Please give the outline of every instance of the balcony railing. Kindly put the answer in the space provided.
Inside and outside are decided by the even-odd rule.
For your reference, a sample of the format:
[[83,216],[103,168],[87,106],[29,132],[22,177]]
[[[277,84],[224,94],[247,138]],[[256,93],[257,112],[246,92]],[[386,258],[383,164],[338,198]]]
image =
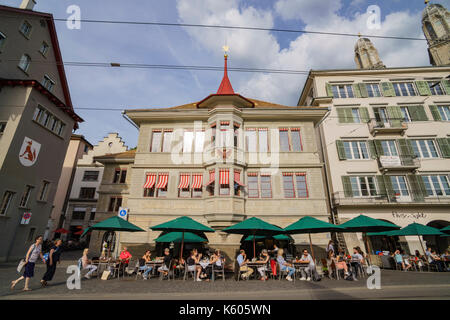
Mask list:
[[379,168],[385,171],[411,170],[415,170],[421,166],[420,159],[415,156],[379,156],[378,159]]
[[377,134],[389,134],[398,133],[402,135],[403,135],[406,130],[408,129],[408,124],[400,120],[390,120],[386,122],[382,121],[378,121],[374,119],[371,119],[368,123],[370,133],[375,136]]
[[425,197],[421,196],[419,192],[416,192],[408,190],[409,196],[402,196],[402,195],[393,193],[389,194],[380,194],[368,196],[354,196],[352,197],[346,196],[344,192],[336,192],[332,194],[332,201],[335,206],[362,205],[372,205],[395,204],[406,204],[410,203],[415,204],[442,204],[446,205],[450,204],[450,196],[439,196]]

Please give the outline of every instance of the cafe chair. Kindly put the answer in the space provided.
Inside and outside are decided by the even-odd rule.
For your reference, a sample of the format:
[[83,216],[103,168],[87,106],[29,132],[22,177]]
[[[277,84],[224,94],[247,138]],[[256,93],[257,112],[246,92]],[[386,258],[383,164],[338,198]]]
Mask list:
[[221,276],[224,282],[225,280],[225,266],[223,262],[222,263],[222,268],[218,268],[214,263],[211,267],[212,267],[212,281],[215,281],[215,277],[216,273],[221,275]]
[[196,267],[198,266],[194,265],[194,270],[192,271],[188,270],[188,266],[185,260],[184,266],[184,270],[183,281],[184,281],[190,277],[188,276],[192,276],[192,277],[195,282],[196,278]]

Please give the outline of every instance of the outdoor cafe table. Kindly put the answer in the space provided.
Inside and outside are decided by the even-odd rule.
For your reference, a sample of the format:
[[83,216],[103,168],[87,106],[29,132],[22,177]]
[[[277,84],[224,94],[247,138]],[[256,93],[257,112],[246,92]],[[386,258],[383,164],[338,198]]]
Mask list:
[[302,262],[298,261],[293,261],[291,262],[296,271],[296,272],[300,272],[302,270],[306,269],[309,265],[309,263]]
[[146,262],[145,265],[151,267],[152,267],[152,273],[155,274],[156,270],[157,272],[158,267],[162,266],[164,262],[163,260],[151,260],[153,261]]
[[258,271],[257,269],[260,267],[267,265],[267,263],[262,262],[258,262],[256,261],[254,262],[247,262],[246,266],[250,268],[254,269],[253,275],[254,279],[257,279]]

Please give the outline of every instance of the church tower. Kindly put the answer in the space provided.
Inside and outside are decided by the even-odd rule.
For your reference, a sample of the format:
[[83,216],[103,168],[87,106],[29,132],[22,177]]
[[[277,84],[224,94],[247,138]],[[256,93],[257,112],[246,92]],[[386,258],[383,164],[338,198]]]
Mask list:
[[372,43],[368,38],[362,38],[360,37],[355,45],[355,62],[358,69],[382,69],[386,68],[386,67],[381,60],[378,54],[377,50]]
[[426,6],[422,14],[422,28],[428,43],[428,51],[431,65],[438,66],[450,65],[450,13],[446,8],[439,4],[428,4],[429,0],[425,0]]

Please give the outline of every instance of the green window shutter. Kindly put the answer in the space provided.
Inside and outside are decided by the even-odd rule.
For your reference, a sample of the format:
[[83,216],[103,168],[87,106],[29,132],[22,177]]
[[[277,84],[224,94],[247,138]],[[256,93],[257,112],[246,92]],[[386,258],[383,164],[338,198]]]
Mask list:
[[397,139],[397,143],[399,150],[399,154],[404,157],[411,157],[411,158],[415,157],[414,151],[411,144],[411,141],[406,139]]
[[365,83],[360,83],[358,84],[360,91],[361,97],[366,98],[368,97],[368,91]]
[[344,108],[337,108],[338,120],[339,123],[344,123],[348,122],[346,120],[346,114]]
[[431,91],[427,82],[425,81],[415,81],[416,86],[420,95],[423,96],[427,96],[431,95]]
[[450,80],[442,80],[441,83],[443,88],[447,95],[450,95]]
[[346,156],[343,141],[341,140],[336,140],[336,145],[338,153],[339,159],[340,160],[346,160]]
[[392,126],[397,128],[402,126],[403,120],[403,115],[402,115],[400,107],[396,106],[389,106],[388,105],[387,110]]
[[342,176],[342,180],[344,191],[345,198],[346,197],[353,197],[353,193],[351,184],[349,176]]
[[437,121],[441,121],[442,119],[440,114],[438,110],[438,107],[435,105],[430,105],[429,108],[434,120]]
[[328,83],[326,83],[326,92],[328,97],[333,97],[333,95],[332,86]]
[[424,200],[424,193],[422,189],[426,189],[425,188],[421,186],[420,182],[421,180],[423,185],[423,183],[422,178],[419,176],[411,174],[410,173],[407,177],[410,187],[410,192],[412,197],[414,201],[418,201],[420,202]]
[[428,119],[423,106],[421,105],[417,105],[413,106],[409,106],[408,108],[408,111],[410,115],[412,121],[427,121]]
[[382,82],[380,83],[382,94],[383,92],[383,96],[387,97],[391,97],[395,96],[395,91],[393,86],[391,82]]
[[381,140],[373,140],[375,147],[376,152],[378,156],[380,156],[384,155],[384,152],[382,147]]
[[376,177],[378,188],[377,194],[380,195],[387,195],[386,187],[385,183],[384,176],[380,175],[377,175]]
[[389,176],[383,175],[385,188],[386,192],[386,195],[390,198],[394,197],[395,195],[394,189],[393,188],[392,183]]
[[368,108],[366,107],[360,107],[359,109],[361,120],[361,122],[366,123],[370,120],[369,111],[368,113]]
[[380,121],[381,120],[380,116],[379,109],[378,107],[374,107],[373,109],[376,123],[378,127],[382,127],[384,122]]
[[353,117],[352,108],[344,108],[346,117],[346,123],[355,123],[355,121]]
[[354,83],[356,84],[352,84],[352,86],[355,97],[360,98],[362,97],[360,88],[358,83]]
[[448,138],[438,138],[435,140],[437,140],[439,147],[440,148],[442,157],[446,158],[450,158],[450,139]]
[[377,159],[377,155],[378,156],[376,148],[375,143],[376,140],[368,140],[367,143],[368,143],[370,155],[372,159]]

